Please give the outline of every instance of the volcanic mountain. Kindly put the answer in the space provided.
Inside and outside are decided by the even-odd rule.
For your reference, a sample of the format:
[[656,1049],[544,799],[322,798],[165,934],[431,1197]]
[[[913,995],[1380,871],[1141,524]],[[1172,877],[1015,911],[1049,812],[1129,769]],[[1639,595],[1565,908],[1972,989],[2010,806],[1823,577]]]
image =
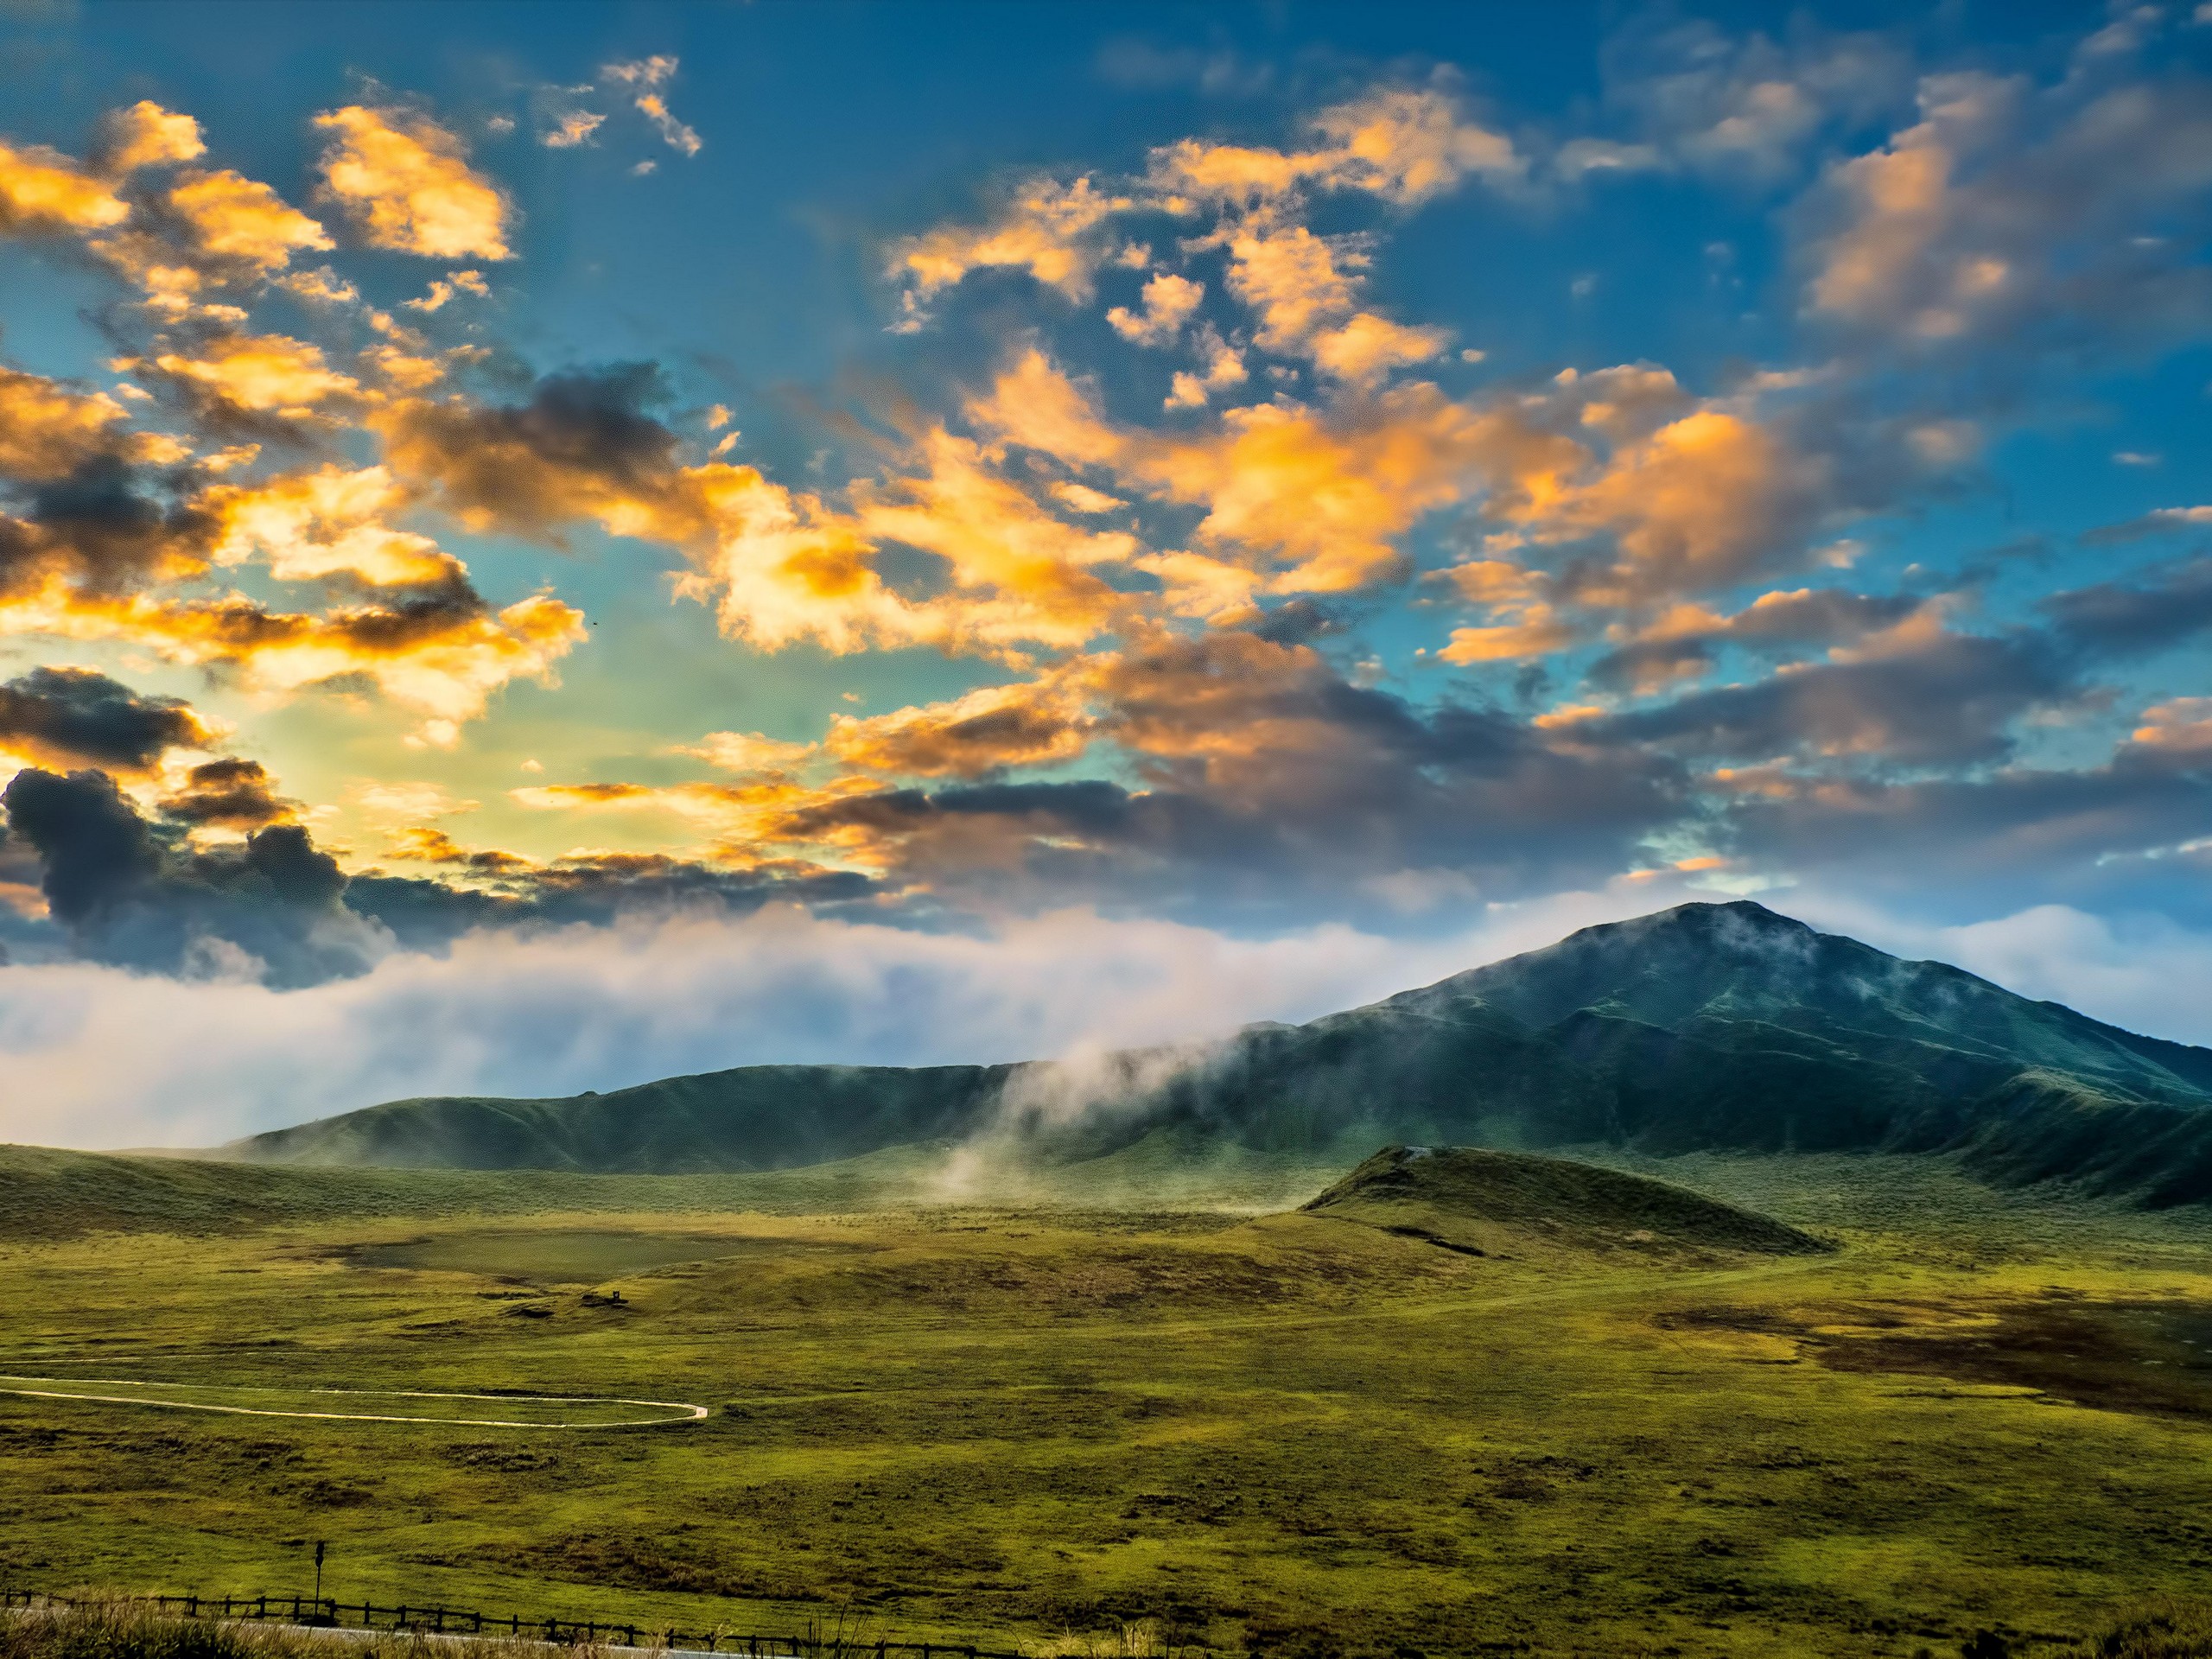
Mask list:
[[1270,1152],[1366,1151],[1388,1143],[1532,1148],[1603,1144],[1661,1154],[1695,1150],[1959,1152],[1986,1179],[2012,1184],[2057,1179],[2158,1205],[2212,1198],[2212,1051],[2137,1035],[1937,963],[1906,961],[1745,902],[1692,905],[1577,932],[1559,944],[1305,1025],[1247,1027],[1198,1057],[1127,1052],[1077,1081],[1052,1063],[923,1068],[760,1065],[561,1099],[426,1098],[397,1102],[233,1142],[215,1155],[257,1162],[678,1173],[793,1167],[908,1143],[996,1138],[1054,1161],[1103,1155],[1160,1130]]

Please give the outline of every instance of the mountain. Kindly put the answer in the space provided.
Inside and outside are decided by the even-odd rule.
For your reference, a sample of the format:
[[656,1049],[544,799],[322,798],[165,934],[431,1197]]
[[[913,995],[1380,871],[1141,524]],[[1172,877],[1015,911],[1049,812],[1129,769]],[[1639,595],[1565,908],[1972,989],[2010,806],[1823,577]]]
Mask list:
[[218,1155],[250,1161],[675,1172],[782,1168],[923,1140],[981,1140],[1058,1161],[1103,1155],[1164,1128],[1269,1153],[1362,1152],[1384,1142],[1536,1148],[1602,1142],[1660,1154],[1692,1150],[1960,1152],[1986,1179],[2017,1184],[2057,1178],[2159,1205],[2212,1198],[2212,1051],[2139,1036],[1936,963],[1905,961],[1745,902],[1691,905],[1579,932],[1556,944],[1302,1026],[1251,1026],[1199,1055],[1131,1052],[1079,1077],[1047,1063],[948,1068],[751,1067],[555,1101],[433,1098],[398,1102],[235,1142]]
[[1306,1213],[1364,1224],[1470,1255],[1486,1255],[1529,1250],[1674,1255],[1715,1250],[1768,1255],[1825,1254],[1831,1245],[1771,1217],[1662,1181],[1572,1160],[1479,1148],[1399,1147],[1383,1148],[1301,1207]]
[[452,1096],[399,1101],[250,1138],[219,1149],[220,1155],[255,1162],[432,1168],[543,1168],[606,1173],[683,1173],[787,1168],[824,1163],[894,1145],[966,1137],[1019,1068],[1007,1065],[917,1068],[775,1065],[675,1077],[613,1091],[550,1099]]

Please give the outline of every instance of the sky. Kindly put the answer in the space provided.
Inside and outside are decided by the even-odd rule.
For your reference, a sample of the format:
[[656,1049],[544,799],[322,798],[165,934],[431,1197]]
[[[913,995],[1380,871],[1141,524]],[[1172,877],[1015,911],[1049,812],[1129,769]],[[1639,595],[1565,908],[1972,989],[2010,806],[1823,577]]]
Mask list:
[[1312,1015],[1669,903],[1740,896],[2146,1031],[2212,1042],[2212,4],[1327,5],[33,3],[0,5],[0,1138],[86,1146],[199,1143],[408,1092],[564,1092],[755,1060],[995,1060]]

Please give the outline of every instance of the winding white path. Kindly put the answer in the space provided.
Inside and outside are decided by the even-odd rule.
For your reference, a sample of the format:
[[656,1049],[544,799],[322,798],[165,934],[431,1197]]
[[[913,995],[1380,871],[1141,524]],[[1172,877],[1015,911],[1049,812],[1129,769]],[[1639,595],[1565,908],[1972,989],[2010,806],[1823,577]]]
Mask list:
[[[613,1396],[524,1396],[416,1390],[314,1388],[294,1389],[166,1382],[141,1382],[135,1379],[55,1378],[0,1376],[0,1395],[188,1410],[262,1417],[435,1426],[573,1430],[655,1426],[699,1421],[708,1417],[710,1408],[702,1405]],[[225,1389],[241,1394],[300,1394],[367,1398],[514,1402],[524,1399],[552,1405],[580,1404],[635,1406],[681,1414],[677,1415],[577,1422],[283,1409],[152,1397],[145,1395],[110,1395],[65,1390],[67,1383],[81,1388],[120,1387]]]

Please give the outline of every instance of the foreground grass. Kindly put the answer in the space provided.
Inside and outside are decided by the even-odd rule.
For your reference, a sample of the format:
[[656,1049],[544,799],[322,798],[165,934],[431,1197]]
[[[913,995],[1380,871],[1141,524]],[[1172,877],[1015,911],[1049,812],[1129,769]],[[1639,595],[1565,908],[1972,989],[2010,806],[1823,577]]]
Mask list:
[[[435,1653],[452,1653],[450,1643],[441,1647],[414,1635],[385,1634],[342,1640],[316,1639],[302,1631],[211,1621],[160,1618],[118,1599],[61,1610],[37,1609],[0,1618],[0,1659],[336,1659],[341,1653],[359,1659],[431,1659]],[[526,1643],[488,1643],[470,1650],[485,1659],[543,1659],[543,1649]]]
[[0,1396],[0,1574],[37,1584],[232,1592],[306,1590],[312,1542],[328,1541],[327,1594],[708,1628],[794,1628],[827,1608],[858,1609],[887,1636],[1081,1649],[1146,1620],[1161,1640],[1281,1656],[1450,1654],[1950,1655],[1986,1629],[2017,1653],[2202,1654],[2202,1610],[2141,1611],[2212,1574],[2212,1238],[2202,1223],[1987,1192],[1927,1162],[1845,1159],[1675,1160],[1659,1173],[1840,1242],[1833,1256],[1646,1258],[1554,1243],[1477,1259],[1319,1216],[964,1208],[817,1214],[773,1195],[753,1210],[608,1208],[543,1189],[567,1213],[467,1214],[442,1187],[412,1215],[325,1217],[239,1234],[83,1234],[0,1245],[0,1370],[197,1386],[518,1390],[711,1402],[709,1420],[664,1427],[573,1432],[207,1418],[189,1413]]

